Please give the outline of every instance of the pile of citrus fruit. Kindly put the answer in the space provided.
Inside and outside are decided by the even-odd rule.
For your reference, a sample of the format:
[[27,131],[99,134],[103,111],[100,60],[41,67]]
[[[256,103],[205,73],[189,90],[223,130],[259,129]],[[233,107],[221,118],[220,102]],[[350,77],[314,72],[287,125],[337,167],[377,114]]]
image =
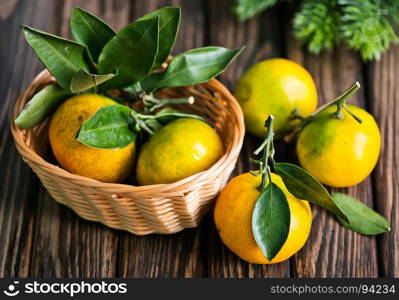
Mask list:
[[[48,86],[34,96],[15,121],[19,127],[32,128],[50,114],[49,139],[52,150],[59,164],[69,172],[105,182],[123,182],[130,174],[138,185],[165,184],[174,182],[210,168],[225,153],[222,140],[213,127],[200,116],[173,109],[173,103],[192,103],[192,97],[181,99],[159,99],[156,92],[169,87],[185,86],[205,82],[223,72],[241,51],[217,47],[207,47],[189,50],[168,59],[174,45],[180,21],[180,8],[166,7],[150,13],[116,32],[102,20],[79,8],[72,9],[71,30],[76,41],[69,41],[23,25],[25,38],[53,76],[57,79],[57,84]],[[389,225],[383,217],[357,200],[343,194],[330,194],[321,183],[335,187],[345,187],[357,184],[365,179],[376,165],[380,150],[380,133],[374,118],[361,108],[345,104],[347,100],[359,87],[358,82],[336,99],[318,108],[316,86],[310,74],[301,66],[291,61],[278,58],[260,62],[248,70],[240,79],[236,88],[236,96],[243,109],[247,131],[264,140],[254,153],[262,157],[252,160],[259,168],[233,178],[221,192],[217,200],[214,213],[215,224],[222,240],[233,252],[248,262],[264,264],[284,261],[300,250],[307,240],[311,229],[312,215],[309,202],[322,207],[334,214],[343,226],[363,234],[378,234],[389,230]],[[274,158],[274,140],[288,135],[297,139],[296,153],[301,166],[276,162]]]

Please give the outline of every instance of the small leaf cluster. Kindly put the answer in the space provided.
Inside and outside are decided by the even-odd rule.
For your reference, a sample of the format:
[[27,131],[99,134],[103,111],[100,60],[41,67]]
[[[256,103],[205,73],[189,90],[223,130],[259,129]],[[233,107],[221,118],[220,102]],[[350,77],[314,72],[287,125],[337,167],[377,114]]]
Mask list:
[[[399,6],[395,0],[303,0],[298,11],[295,14],[293,20],[293,31],[295,36],[301,41],[306,44],[308,49],[311,53],[318,54],[323,50],[330,50],[336,45],[341,42],[345,43],[348,47],[359,52],[364,61],[375,59],[379,59],[382,53],[388,49],[392,44],[398,43],[399,39],[397,32],[399,25]],[[283,1],[263,0],[236,0],[235,8],[234,10],[241,21],[250,18],[277,3]]]

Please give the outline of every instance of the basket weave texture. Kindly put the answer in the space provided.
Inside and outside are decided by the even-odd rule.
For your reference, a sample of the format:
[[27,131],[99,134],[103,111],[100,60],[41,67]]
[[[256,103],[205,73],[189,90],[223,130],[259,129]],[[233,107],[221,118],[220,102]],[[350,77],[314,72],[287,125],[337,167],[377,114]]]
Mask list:
[[[194,112],[204,117],[212,123],[223,141],[225,148],[225,155],[209,169],[174,183],[143,186],[135,186],[124,184],[105,183],[70,173],[45,159],[49,159],[48,130],[49,118],[32,129],[21,129],[11,122],[11,129],[18,150],[24,160],[38,176],[52,197],[57,201],[71,208],[81,217],[88,220],[101,222],[107,226],[117,229],[125,230],[138,235],[143,235],[152,233],[169,234],[180,231],[185,228],[196,227],[204,214],[208,212],[212,206],[214,199],[227,182],[234,168],[243,143],[244,131],[243,115],[240,106],[228,90],[215,78],[206,83],[189,87],[168,89],[164,91],[162,96],[174,97],[195,96],[195,105],[183,105],[178,108],[190,112]],[[13,114],[13,121],[30,98],[42,88],[56,81],[45,69],[33,81],[17,100]]]

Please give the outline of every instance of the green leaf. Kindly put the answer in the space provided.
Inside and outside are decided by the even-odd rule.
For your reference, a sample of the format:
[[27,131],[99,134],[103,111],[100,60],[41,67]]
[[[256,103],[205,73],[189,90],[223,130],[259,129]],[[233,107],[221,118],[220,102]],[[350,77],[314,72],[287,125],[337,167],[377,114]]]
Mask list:
[[105,84],[105,88],[122,88],[133,84],[141,79],[149,73],[153,67],[158,50],[158,37],[159,17],[155,17],[147,20],[139,20],[126,26],[117,33],[104,47],[99,57],[99,72],[102,74],[112,73],[117,69],[119,74]]
[[145,91],[151,91],[167,87],[186,86],[205,82],[213,78],[223,72],[244,48],[237,50],[231,50],[221,47],[203,47],[189,50],[174,57],[167,68],[165,72],[152,75],[144,79],[141,83]]
[[361,202],[348,195],[340,193],[333,193],[332,196],[335,202],[338,206],[345,214],[348,218],[350,222],[346,222],[344,219],[338,218],[341,224],[345,227],[361,234],[367,235],[371,235],[380,234],[391,230],[388,221],[382,216],[372,209],[367,206]]
[[67,98],[72,95],[69,91],[61,88],[57,85],[48,85],[33,96],[31,100],[27,103],[15,121],[15,124],[23,128],[31,128],[37,125],[43,120],[51,113]]
[[78,93],[83,92],[89,89],[97,86],[116,76],[117,74],[118,73],[103,74],[105,75],[92,74],[87,72],[83,70],[81,70],[76,73],[75,74],[72,79],[70,89],[73,93]]
[[57,80],[60,86],[69,90],[71,81],[75,73],[81,70],[88,71],[88,67],[85,62],[84,57],[85,47],[75,42],[64,39],[32,28],[27,26],[21,26],[26,40],[49,71]]
[[235,13],[239,18],[242,21],[246,20],[253,17],[268,8],[276,4],[279,0],[236,0],[233,8]]
[[133,120],[130,115],[132,111],[130,108],[124,105],[116,104],[112,105],[106,106],[100,109],[89,119],[83,124],[79,132],[77,140],[85,145],[93,148],[104,149],[124,148],[135,140],[137,134],[130,129],[133,124]]
[[296,197],[305,200],[322,207],[328,210],[343,220],[350,221],[335,203],[332,197],[320,182],[312,175],[303,169],[295,165],[287,163],[275,163],[274,168],[275,172],[280,175],[290,193]]
[[138,20],[147,20],[157,16],[159,16],[159,47],[158,51],[153,68],[156,69],[160,67],[166,60],[170,54],[175,44],[180,22],[181,14],[181,9],[177,7],[164,7],[146,15]]
[[285,195],[278,186],[273,183],[269,183],[264,191],[260,195],[255,205],[252,216],[252,229],[255,240],[258,245],[267,259],[270,261],[275,257],[282,247],[287,239],[289,233],[290,223],[290,209]]
[[107,42],[116,34],[112,28],[107,24],[103,21],[90,13],[78,7],[73,7],[72,11],[71,20],[71,28],[72,34],[77,41],[87,47],[89,53],[94,61],[97,61],[99,55],[101,51]]

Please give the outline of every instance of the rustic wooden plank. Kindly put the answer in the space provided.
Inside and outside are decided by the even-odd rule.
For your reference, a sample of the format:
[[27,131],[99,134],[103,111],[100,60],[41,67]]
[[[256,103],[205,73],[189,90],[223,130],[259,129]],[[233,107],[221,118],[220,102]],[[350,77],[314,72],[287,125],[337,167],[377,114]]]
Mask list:
[[399,159],[398,155],[399,147],[399,81],[398,77],[399,61],[399,46],[391,48],[387,53],[383,55],[381,60],[372,64],[369,70],[370,106],[381,130],[382,146],[379,162],[374,172],[375,182],[375,189],[374,194],[377,202],[375,206],[390,222],[391,226],[391,232],[384,234],[377,240],[379,248],[381,268],[381,276],[388,277],[399,277],[399,253],[398,249],[399,239],[399,191],[398,187],[399,177]]
[[[339,225],[330,213],[313,206],[313,225],[309,240],[302,250],[295,257],[293,267],[295,276],[300,277],[378,277],[378,266],[376,242],[376,238],[363,236],[346,229]],[[287,56],[302,64],[308,69],[315,79],[319,95],[319,105],[331,100],[357,80],[361,83],[363,89],[350,99],[348,103],[365,107],[364,84],[362,73],[362,67],[358,57],[352,52],[342,48],[332,52],[323,53],[319,56],[314,56],[302,51],[298,43],[290,36],[287,45]],[[337,191],[347,193],[370,206],[373,206],[373,195],[371,179],[369,178],[362,183],[354,187],[343,189],[333,189]],[[292,152],[296,148],[292,144]]]
[[[253,64],[262,60],[273,57],[282,55],[283,46],[283,42],[280,37],[282,33],[279,26],[279,9],[272,9],[258,17],[246,22],[238,22],[231,10],[232,1],[224,0],[222,1],[207,1],[207,31],[206,36],[208,45],[217,45],[232,48],[239,48],[246,44],[246,49],[230,67],[227,71],[220,76],[223,83],[233,91],[236,82],[243,72]],[[278,264],[265,266],[246,263],[228,250],[223,244],[217,234],[212,218],[208,218],[207,225],[209,233],[209,240],[206,241],[209,251],[207,268],[209,277],[285,277],[289,276],[289,261]],[[238,164],[233,176],[246,172],[254,166],[250,166],[248,162],[249,157],[261,141],[247,133],[245,138],[244,145]]]
[[[112,277],[116,276],[116,267],[118,239],[117,232],[97,223],[87,222],[80,218],[67,207],[57,204],[41,186],[36,206],[37,210],[35,217],[35,230],[29,275],[33,277]],[[32,15],[33,20],[42,20],[42,24],[31,24],[32,20],[24,21],[47,31],[64,36],[70,36],[69,27],[69,17],[72,5],[76,4],[89,10],[96,14],[100,14],[104,12],[98,1],[50,1],[36,1],[28,13]],[[29,55],[33,57],[31,50],[24,43],[23,48],[29,50]],[[119,16],[115,14],[115,20],[120,20]],[[34,56],[33,61],[39,61]]]
[[[205,227],[203,225],[198,228],[186,230],[177,234],[171,235],[153,235],[141,237],[126,233],[120,234],[119,264],[120,276],[125,277],[161,277],[165,278],[178,277],[206,277],[204,266],[205,264],[205,256],[208,251],[203,245],[206,238],[207,232],[204,231]],[[146,5],[142,5],[142,1],[131,1],[130,12],[131,19],[137,18],[150,11],[163,6],[182,6],[182,20],[179,34],[175,49],[175,54],[193,48],[203,46],[203,26],[204,26],[202,2],[199,0],[193,1],[146,1]]]

